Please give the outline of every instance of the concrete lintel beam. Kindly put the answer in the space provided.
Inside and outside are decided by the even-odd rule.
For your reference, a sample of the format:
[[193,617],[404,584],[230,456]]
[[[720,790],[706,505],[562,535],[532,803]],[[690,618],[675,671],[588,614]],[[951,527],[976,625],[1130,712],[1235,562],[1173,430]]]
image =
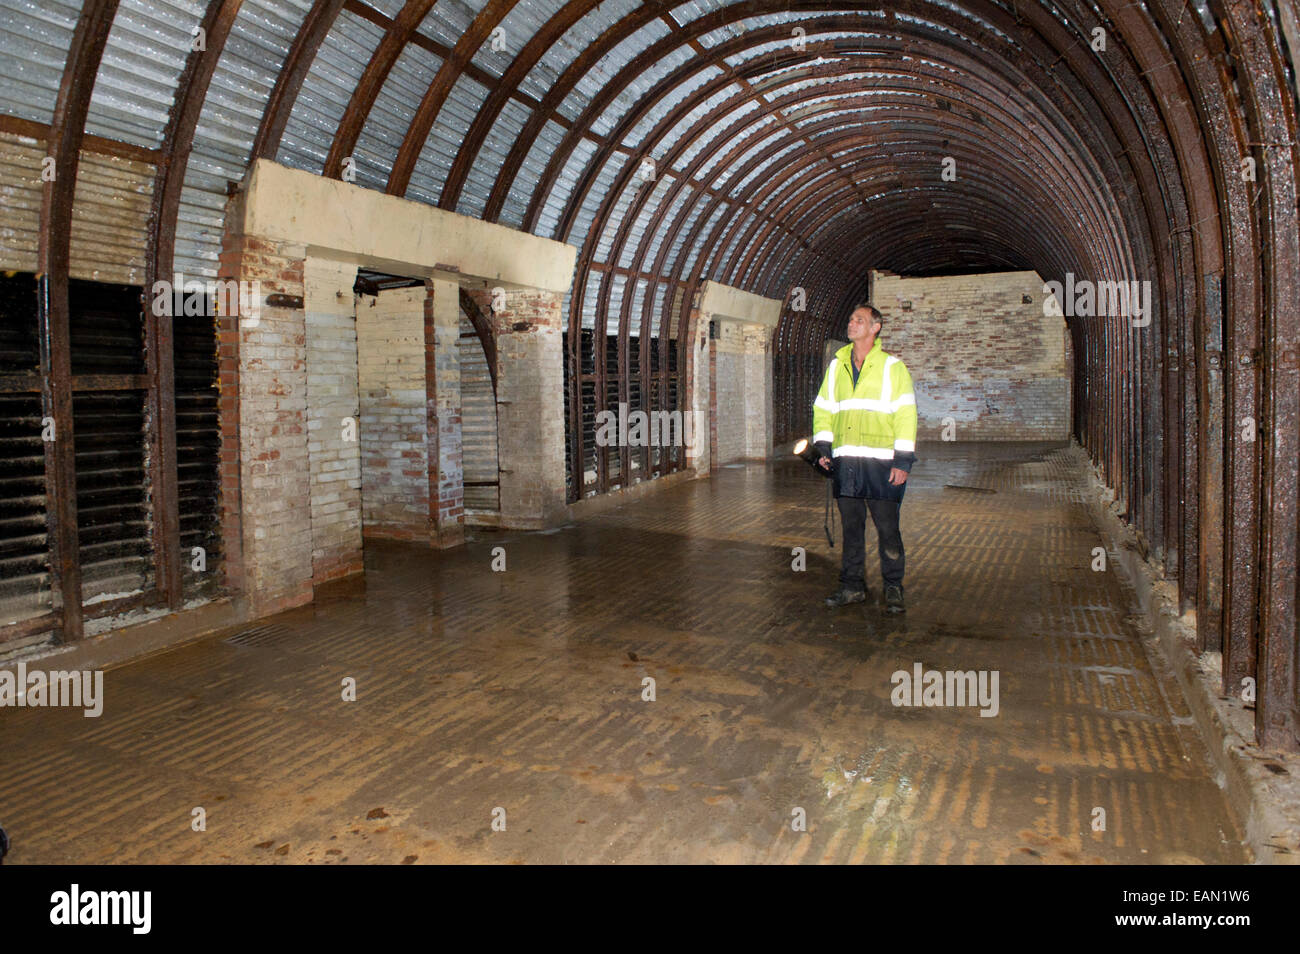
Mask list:
[[346,258],[364,266],[419,278],[460,276],[479,282],[563,292],[571,287],[577,251],[572,246],[376,191],[259,159],[250,166],[244,181],[244,195],[227,227],[234,233],[305,245],[311,255],[327,258]]
[[712,280],[703,282],[699,295],[699,312],[708,314],[713,320],[740,322],[746,324],[756,324],[775,329],[779,321],[782,301],[759,296]]

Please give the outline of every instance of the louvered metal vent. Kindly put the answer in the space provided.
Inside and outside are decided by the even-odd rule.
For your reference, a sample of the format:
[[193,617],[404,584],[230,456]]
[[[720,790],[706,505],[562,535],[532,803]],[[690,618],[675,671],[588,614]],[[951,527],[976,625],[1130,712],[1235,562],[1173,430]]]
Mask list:
[[77,508],[83,601],[90,603],[140,592],[153,582],[145,448],[145,392],[141,390],[78,391],[73,398],[76,450]]
[[[67,343],[71,374],[73,463],[76,489],[77,552],[86,617],[111,615],[159,602],[155,546],[155,512],[150,456],[149,413],[150,380],[146,359],[144,312],[140,287],[74,280],[69,283]],[[47,516],[51,460],[42,434],[49,411],[42,404],[36,282],[30,273],[0,277],[0,627],[17,622],[0,639],[21,640],[57,624],[57,617],[42,619],[55,608]],[[180,541],[183,551],[186,595],[214,592],[219,578],[219,436],[215,326],[211,318],[177,318],[173,329]],[[199,573],[191,556],[193,546],[205,547],[205,570]]]
[[[618,335],[604,335],[606,368],[605,401],[602,407],[618,415],[619,406]],[[621,457],[618,446],[605,448],[605,455],[609,487],[622,486],[624,482]]]
[[582,480],[585,495],[586,489],[597,481],[597,459],[595,437],[596,398],[595,383],[589,376],[595,374],[594,333],[591,329],[582,329],[579,344],[581,349],[579,357],[582,374],[580,379],[581,395],[581,416],[583,457],[582,466],[583,471]]
[[[138,593],[153,585],[153,557],[148,492],[145,421],[147,393],[143,379],[137,388],[97,388],[94,381],[77,381],[73,401],[74,438],[76,453],[77,512],[83,603],[97,603]],[[69,320],[72,374],[78,376],[143,375],[144,371],[144,320],[140,288],[73,280],[69,289]]]
[[41,396],[38,390],[10,390],[39,388],[39,359],[36,306],[36,284],[32,274],[0,275],[0,626],[42,615],[53,609],[45,505],[45,470]]
[[221,577],[220,495],[220,431],[216,324],[213,318],[192,317],[174,320],[173,324],[179,524],[181,543],[182,578],[186,597],[211,595],[217,591]]

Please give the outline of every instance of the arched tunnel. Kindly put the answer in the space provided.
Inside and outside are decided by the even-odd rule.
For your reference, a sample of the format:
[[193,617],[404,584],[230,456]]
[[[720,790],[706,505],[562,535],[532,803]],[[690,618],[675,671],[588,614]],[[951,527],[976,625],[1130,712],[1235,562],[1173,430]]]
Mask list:
[[[1150,686],[1204,700],[1168,704],[1163,725],[1235,726],[1244,760],[1294,768],[1300,746],[1296,536],[1300,532],[1300,210],[1295,47],[1300,41],[1294,0],[0,0],[0,140],[7,173],[0,230],[5,326],[0,330],[0,665],[107,666],[200,637],[244,651],[287,644],[287,659],[311,654],[305,628],[365,634],[366,609],[419,560],[428,576],[403,583],[429,602],[389,636],[415,657],[485,626],[534,635],[570,674],[590,662],[589,627],[627,635],[631,668],[598,679],[640,679],[645,660],[713,627],[691,547],[735,561],[714,592],[753,581],[755,554],[774,548],[788,577],[793,546],[824,570],[809,592],[761,584],[823,615],[821,585],[830,585],[843,543],[821,538],[823,487],[788,446],[813,435],[813,410],[863,303],[884,314],[881,341],[910,367],[920,418],[908,587],[912,635],[929,591],[955,627],[967,600],[1033,608],[1078,582],[1076,615],[1106,605]],[[958,591],[939,577],[940,556],[1001,566],[1006,549],[1078,541],[1037,583],[1022,575],[1041,558],[1025,548],[1002,577]],[[628,412],[696,415],[699,445],[602,437],[601,425]],[[1021,540],[958,552],[944,521],[966,519],[970,534],[1032,521],[1036,500],[1075,510]],[[769,596],[719,596],[743,640],[772,632]],[[617,576],[586,582],[610,602],[575,624],[577,576],[600,573],[592,546]],[[496,668],[497,636],[451,669],[520,689]],[[1051,338],[1051,375],[1038,366],[984,372],[1026,344]],[[665,593],[626,584],[648,559],[697,569],[661,579]],[[930,650],[888,627],[867,627],[887,652],[922,660]],[[37,758],[35,722],[0,744],[12,766]],[[495,587],[528,565],[549,566],[515,604]],[[1267,799],[1259,768],[1206,768]],[[88,860],[54,838],[29,849],[31,860]],[[740,540],[746,513],[803,513]],[[37,818],[37,797],[14,797],[13,818]],[[846,639],[814,620],[798,639]],[[1024,426],[980,430],[997,408]],[[1093,571],[1130,575],[1093,594]],[[138,857],[171,861],[190,849],[140,850]],[[573,697],[544,718],[578,718]],[[1028,630],[1053,637],[1047,611]]]

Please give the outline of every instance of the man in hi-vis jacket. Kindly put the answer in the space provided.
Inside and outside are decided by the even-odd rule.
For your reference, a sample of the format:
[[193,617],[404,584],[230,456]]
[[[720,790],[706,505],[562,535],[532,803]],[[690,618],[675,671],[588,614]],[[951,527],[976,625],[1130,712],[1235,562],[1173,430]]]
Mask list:
[[814,444],[821,455],[821,465],[833,471],[833,489],[842,519],[843,551],[839,588],[826,602],[834,607],[865,601],[867,590],[864,578],[866,516],[869,511],[877,532],[887,612],[903,612],[904,551],[899,525],[900,508],[911,467],[915,461],[917,414],[912,379],[903,361],[883,351],[878,337],[884,324],[881,313],[869,303],[854,307],[848,325],[849,344],[839,350],[828,368],[813,409]]

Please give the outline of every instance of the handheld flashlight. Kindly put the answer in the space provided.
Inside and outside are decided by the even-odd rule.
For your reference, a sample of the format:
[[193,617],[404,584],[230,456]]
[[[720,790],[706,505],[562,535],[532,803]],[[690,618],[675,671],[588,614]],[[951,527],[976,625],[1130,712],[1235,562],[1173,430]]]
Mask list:
[[808,439],[801,439],[793,446],[793,453],[805,461],[820,475],[828,478],[832,476],[831,471],[823,467],[820,463],[820,455]]

